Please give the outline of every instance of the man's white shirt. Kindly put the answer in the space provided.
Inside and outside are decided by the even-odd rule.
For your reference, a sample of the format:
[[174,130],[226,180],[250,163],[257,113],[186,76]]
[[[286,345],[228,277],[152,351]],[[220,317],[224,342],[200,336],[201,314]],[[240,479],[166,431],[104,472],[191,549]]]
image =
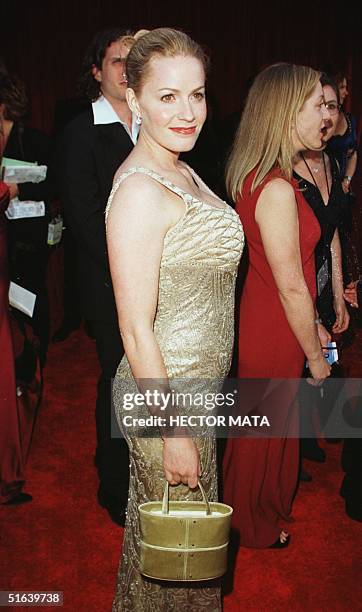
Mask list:
[[136,144],[140,126],[136,122],[136,117],[134,113],[132,113],[132,123],[131,132],[127,123],[122,121],[108,100],[102,95],[92,104],[92,106],[94,121],[94,125],[109,124],[119,122],[124,128],[134,144]]

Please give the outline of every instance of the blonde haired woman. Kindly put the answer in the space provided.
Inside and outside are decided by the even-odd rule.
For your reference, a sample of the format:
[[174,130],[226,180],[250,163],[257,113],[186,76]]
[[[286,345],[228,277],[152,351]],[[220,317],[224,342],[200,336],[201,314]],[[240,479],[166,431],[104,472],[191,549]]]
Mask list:
[[[308,67],[278,63],[263,70],[256,78],[250,90],[229,163],[227,174],[227,185],[245,229],[250,259],[249,268],[241,300],[240,313],[238,376],[242,378],[274,378],[295,379],[300,377],[306,358],[315,383],[322,382],[331,370],[324,357],[318,333],[314,303],[316,295],[314,259],[314,249],[320,235],[319,225],[292,176],[292,161],[305,149],[322,149],[322,130],[329,115],[325,106],[319,73]],[[224,499],[234,507],[233,526],[237,529],[242,546],[259,548],[288,546],[290,534],[283,530],[280,521],[289,521],[293,496],[296,488],[298,469],[298,440],[289,436],[296,436],[295,384],[284,384],[274,393],[272,402],[264,406],[279,437],[269,439],[248,437],[228,440],[224,460]]]
[[236,213],[226,204],[218,199],[189,167],[178,160],[179,153],[193,148],[206,117],[205,90],[205,57],[200,47],[185,34],[171,29],[160,28],[142,36],[131,49],[126,66],[128,81],[127,100],[141,127],[138,142],[117,173],[108,207],[107,238],[110,263],[121,333],[126,353],[117,371],[114,396],[118,419],[127,439],[130,452],[130,487],[125,536],[114,611],[151,612],[177,610],[217,612],[221,609],[220,590],[218,584],[172,583],[148,580],[139,574],[140,542],[138,505],[143,502],[162,499],[165,479],[173,486],[171,498],[200,499],[200,492],[195,489],[199,474],[211,500],[217,496],[215,440],[211,435],[193,440],[185,431],[175,429],[171,438],[162,426],[154,439],[130,434],[122,424],[122,403],[125,392],[143,390],[146,384],[170,388],[180,378],[189,380],[189,392],[200,380],[225,378],[230,366],[233,337],[234,286],[237,268],[243,245],[242,227]]

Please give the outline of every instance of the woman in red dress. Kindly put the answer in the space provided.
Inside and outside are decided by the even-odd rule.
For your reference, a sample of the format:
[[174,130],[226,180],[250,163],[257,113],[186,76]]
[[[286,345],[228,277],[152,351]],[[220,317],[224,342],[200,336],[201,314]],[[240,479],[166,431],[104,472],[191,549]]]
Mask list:
[[[12,505],[24,503],[33,500],[29,494],[22,492],[24,481],[24,470],[16,392],[13,346],[9,321],[9,311],[8,296],[9,284],[7,264],[6,219],[4,214],[9,202],[9,190],[6,184],[0,180],[0,344],[1,362],[0,385],[0,504]],[[0,162],[1,160],[1,145],[0,147]]]
[[[320,235],[319,225],[292,176],[292,162],[302,151],[308,149],[318,150],[322,148],[322,131],[329,114],[325,106],[319,73],[310,68],[288,64],[276,64],[265,69],[256,78],[250,90],[228,166],[227,185],[243,224],[249,250],[249,268],[242,295],[240,309],[238,377],[243,378],[298,379],[301,375],[306,357],[314,384],[320,384],[330,371],[321,347],[325,340],[325,329],[316,323],[314,303],[316,295],[314,259],[314,249]],[[254,548],[285,547],[289,542],[289,534],[281,529],[280,521],[290,521],[292,501],[297,485],[299,453],[296,425],[298,421],[295,400],[297,384],[281,384],[274,393],[269,415],[278,428],[280,437],[268,438],[255,437],[229,438],[224,457],[224,500],[234,507],[232,526],[239,532],[240,545]]]

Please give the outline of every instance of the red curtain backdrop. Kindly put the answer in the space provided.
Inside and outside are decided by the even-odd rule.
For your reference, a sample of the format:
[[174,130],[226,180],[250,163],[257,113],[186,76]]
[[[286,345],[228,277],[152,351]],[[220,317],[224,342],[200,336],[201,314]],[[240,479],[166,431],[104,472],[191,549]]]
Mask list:
[[52,132],[55,101],[73,96],[82,56],[93,34],[101,28],[119,25],[132,28],[170,26],[185,30],[210,50],[212,70],[209,80],[209,90],[217,104],[216,109],[222,117],[240,108],[250,78],[265,65],[277,61],[290,61],[307,64],[317,68],[327,63],[341,63],[348,69],[351,85],[349,104],[350,110],[361,119],[362,97],[362,57],[360,23],[360,9],[332,0],[327,2],[320,0],[297,2],[282,0],[234,0],[181,0],[177,2],[162,0],[137,0],[133,2],[110,0],[74,0],[25,2],[21,0],[0,3],[1,43],[0,53],[9,70],[17,73],[26,82],[31,103],[30,122],[33,126]]

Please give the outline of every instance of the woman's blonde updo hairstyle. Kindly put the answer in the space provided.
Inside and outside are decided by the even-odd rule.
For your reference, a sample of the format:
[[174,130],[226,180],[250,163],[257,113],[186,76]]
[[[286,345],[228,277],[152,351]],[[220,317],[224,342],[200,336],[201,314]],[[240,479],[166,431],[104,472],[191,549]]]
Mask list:
[[194,57],[200,61],[204,68],[206,74],[208,66],[208,59],[204,51],[200,45],[193,40],[184,32],[169,28],[157,28],[140,36],[131,49],[127,58],[126,65],[126,70],[128,82],[128,87],[132,88],[137,95],[148,76],[150,62],[152,58],[156,56],[165,57],[187,56]]

